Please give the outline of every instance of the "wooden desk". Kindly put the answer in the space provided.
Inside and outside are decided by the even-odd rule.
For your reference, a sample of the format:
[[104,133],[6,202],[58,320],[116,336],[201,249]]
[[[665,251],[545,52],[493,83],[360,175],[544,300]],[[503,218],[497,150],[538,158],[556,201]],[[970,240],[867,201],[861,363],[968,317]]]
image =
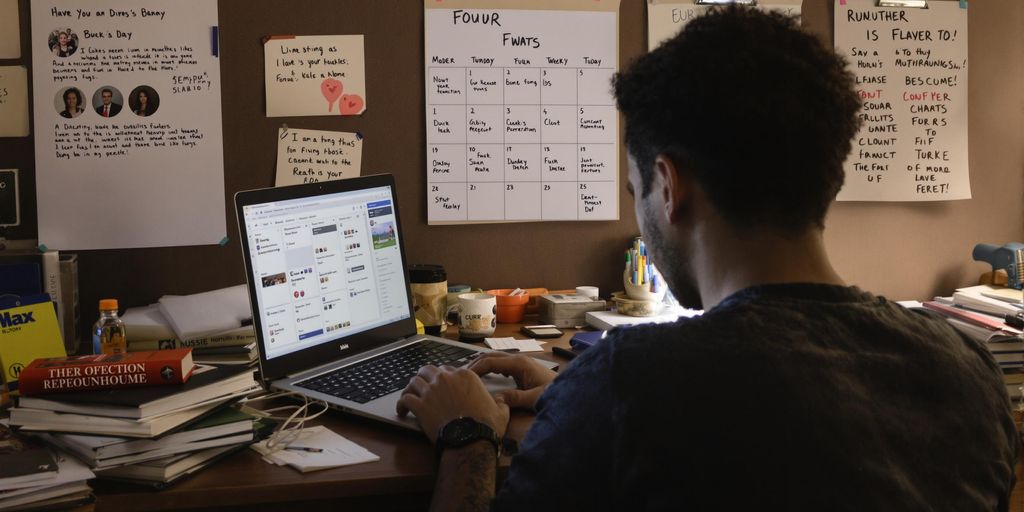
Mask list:
[[[428,504],[434,483],[434,451],[423,435],[338,412],[333,410],[313,423],[323,425],[365,447],[381,457],[381,461],[303,474],[289,467],[277,467],[262,461],[257,453],[247,448],[234,454],[175,486],[159,492],[132,485],[96,480],[91,483],[98,497],[95,511],[168,510],[215,508],[219,510],[281,510],[287,504],[288,508],[305,512],[317,510],[362,510],[424,510]],[[521,439],[533,418],[529,413],[514,412],[509,432],[514,437]],[[536,356],[565,364],[565,360],[550,353],[551,346],[567,347],[574,330],[567,330],[563,338],[547,340],[547,352]],[[519,325],[499,324],[495,336],[511,336],[518,333]],[[451,328],[444,336],[453,339],[458,335]],[[509,461],[506,457],[501,466],[506,469]]]

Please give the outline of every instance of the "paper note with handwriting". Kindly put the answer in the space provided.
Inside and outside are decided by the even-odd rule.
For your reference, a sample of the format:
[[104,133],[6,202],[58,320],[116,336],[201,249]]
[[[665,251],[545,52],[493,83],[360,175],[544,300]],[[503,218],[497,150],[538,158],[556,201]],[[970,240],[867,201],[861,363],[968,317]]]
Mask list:
[[211,42],[211,28],[218,24],[217,3],[206,0],[35,0],[31,1],[33,93],[39,242],[55,249],[98,249],[216,244],[224,238],[226,231],[221,103],[220,66]]
[[269,36],[264,43],[266,102],[266,117],[348,115],[361,115],[366,108],[364,41],[362,35],[325,35],[321,36]]
[[278,133],[278,153],[275,186],[309,183],[350,178],[360,175],[363,144],[362,136],[355,133],[287,128],[281,127]]
[[[695,0],[648,0],[648,49],[652,49],[660,45],[663,41],[676,35],[687,23],[708,10],[712,6],[708,4],[698,5]],[[758,2],[755,8],[777,11],[787,15],[796,16],[801,16],[801,2],[797,0],[779,0],[767,1]]]
[[0,66],[0,137],[24,137],[29,135],[29,115],[28,72],[24,66]]
[[0,0],[0,59],[17,59],[21,57],[21,50],[20,46],[21,42],[19,12],[19,0]]
[[927,9],[877,7],[875,0],[847,0],[846,4],[835,3],[835,50],[847,58],[849,71],[855,75],[857,91],[861,99],[861,130],[853,140],[851,152],[844,164],[846,179],[837,199],[851,201],[932,201],[971,198],[968,162],[968,10],[958,2],[930,1]]
[[618,1],[569,0],[520,2],[508,9],[512,2],[496,0],[446,1],[425,0],[426,171],[428,224],[488,222],[569,221],[605,221],[618,219],[619,133],[618,116],[611,90],[611,79],[618,67]]

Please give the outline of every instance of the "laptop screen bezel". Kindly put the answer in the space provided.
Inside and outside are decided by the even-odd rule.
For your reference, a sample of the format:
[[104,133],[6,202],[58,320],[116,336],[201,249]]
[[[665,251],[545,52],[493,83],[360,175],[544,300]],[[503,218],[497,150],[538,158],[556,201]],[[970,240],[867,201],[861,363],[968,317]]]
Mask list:
[[[239,228],[254,328],[259,346],[259,361],[262,379],[270,381],[293,375],[304,370],[311,369],[379,347],[416,333],[415,317],[409,285],[409,275],[405,247],[405,237],[399,212],[397,191],[393,174],[379,174],[340,180],[236,192],[234,197],[236,216]],[[263,318],[258,310],[257,285],[253,272],[249,235],[243,212],[246,206],[369,189],[381,187],[390,187],[404,279],[408,318],[322,343],[273,358],[268,360]]]

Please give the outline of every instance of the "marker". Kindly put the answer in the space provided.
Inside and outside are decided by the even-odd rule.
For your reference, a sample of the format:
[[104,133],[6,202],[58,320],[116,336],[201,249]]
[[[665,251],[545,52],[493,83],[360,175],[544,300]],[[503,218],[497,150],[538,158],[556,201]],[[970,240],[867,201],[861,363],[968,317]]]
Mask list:
[[219,56],[219,26],[213,26],[211,32],[212,54],[215,58]]

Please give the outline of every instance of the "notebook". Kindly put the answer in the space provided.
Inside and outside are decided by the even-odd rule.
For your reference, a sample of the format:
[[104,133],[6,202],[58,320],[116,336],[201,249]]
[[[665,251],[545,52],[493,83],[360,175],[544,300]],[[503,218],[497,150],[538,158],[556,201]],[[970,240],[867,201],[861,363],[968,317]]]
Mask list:
[[[268,386],[325,401],[333,407],[409,429],[420,429],[412,416],[400,418],[395,411],[398,398],[412,376],[424,364],[464,366],[486,349],[433,336],[417,335],[407,269],[406,250],[394,178],[386,174],[236,193],[235,200],[262,377]],[[483,380],[492,391],[515,386],[511,379],[490,375]]]

